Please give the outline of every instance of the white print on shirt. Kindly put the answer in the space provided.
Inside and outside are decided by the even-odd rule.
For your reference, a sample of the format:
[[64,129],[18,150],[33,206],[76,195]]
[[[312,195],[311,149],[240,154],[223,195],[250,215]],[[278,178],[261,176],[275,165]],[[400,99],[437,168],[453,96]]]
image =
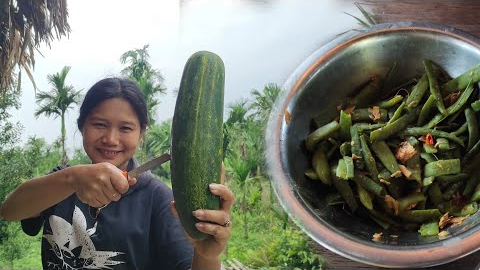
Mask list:
[[57,258],[55,261],[48,261],[48,269],[66,269],[70,270],[83,269],[114,269],[108,266],[120,264],[125,262],[110,260],[111,258],[124,253],[120,252],[106,251],[97,251],[90,237],[96,232],[96,222],[94,227],[87,230],[87,225],[85,216],[79,208],[75,206],[71,224],[62,218],[54,215],[50,216],[49,221],[51,230],[51,234],[45,233],[43,237],[49,242],[53,251]]

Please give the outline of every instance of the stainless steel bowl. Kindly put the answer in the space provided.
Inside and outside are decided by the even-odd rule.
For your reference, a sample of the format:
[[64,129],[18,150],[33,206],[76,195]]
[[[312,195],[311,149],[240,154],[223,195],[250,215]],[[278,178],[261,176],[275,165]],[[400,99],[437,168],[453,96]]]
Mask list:
[[448,229],[449,235],[443,239],[436,237],[422,237],[416,232],[407,232],[395,233],[399,238],[391,238],[387,235],[378,243],[372,241],[372,235],[382,229],[367,219],[359,218],[340,208],[326,206],[321,185],[305,178],[303,174],[306,168],[310,166],[302,146],[303,141],[311,131],[311,119],[320,115],[326,122],[339,114],[336,108],[338,101],[345,97],[374,74],[386,74],[396,61],[397,72],[393,84],[403,82],[424,72],[422,60],[428,58],[440,64],[454,78],[480,63],[480,39],[462,31],[451,27],[430,24],[407,22],[399,22],[378,25],[361,32],[353,32],[342,35],[319,49],[301,64],[289,78],[283,89],[271,114],[266,135],[266,156],[272,182],[279,201],[290,216],[311,238],[327,248],[347,258],[368,264],[385,267],[424,267],[442,264],[458,259],[480,249],[480,212],[470,217],[461,225]]

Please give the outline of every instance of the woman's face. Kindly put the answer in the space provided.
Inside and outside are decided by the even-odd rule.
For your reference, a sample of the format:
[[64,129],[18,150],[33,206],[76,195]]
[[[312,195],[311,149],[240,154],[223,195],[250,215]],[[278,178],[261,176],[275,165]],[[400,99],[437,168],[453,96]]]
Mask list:
[[131,105],[125,99],[119,98],[108,99],[102,102],[90,112],[85,121],[82,132],[83,136],[83,145],[86,152],[92,161],[92,163],[108,162],[123,170],[127,170],[128,161],[132,158],[143,135],[138,117]]

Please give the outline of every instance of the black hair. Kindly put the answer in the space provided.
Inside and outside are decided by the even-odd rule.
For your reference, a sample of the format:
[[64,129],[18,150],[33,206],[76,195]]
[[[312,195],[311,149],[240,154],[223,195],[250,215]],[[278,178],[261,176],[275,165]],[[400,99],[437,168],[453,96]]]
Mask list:
[[85,121],[91,110],[107,99],[118,98],[122,98],[128,102],[133,108],[136,113],[140,123],[141,130],[145,131],[148,124],[148,119],[146,102],[144,97],[137,84],[131,80],[122,78],[113,77],[103,79],[94,84],[87,92],[80,108],[79,118],[77,120],[77,125],[80,131],[82,132]]

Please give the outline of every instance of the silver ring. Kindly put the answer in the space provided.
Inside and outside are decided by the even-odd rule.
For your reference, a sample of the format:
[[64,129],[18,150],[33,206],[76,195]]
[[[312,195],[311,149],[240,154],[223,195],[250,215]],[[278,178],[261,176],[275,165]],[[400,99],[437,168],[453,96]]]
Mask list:
[[229,227],[231,225],[231,221],[229,220],[228,220],[221,226],[225,227]]

